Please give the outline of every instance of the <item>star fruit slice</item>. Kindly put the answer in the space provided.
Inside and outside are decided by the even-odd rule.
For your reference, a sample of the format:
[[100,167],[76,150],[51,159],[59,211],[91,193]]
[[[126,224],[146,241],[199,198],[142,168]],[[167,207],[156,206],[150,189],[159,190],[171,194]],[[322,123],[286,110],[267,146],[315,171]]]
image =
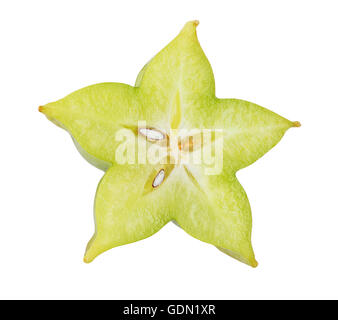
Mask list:
[[[253,267],[257,266],[251,243],[251,210],[246,194],[236,177],[236,171],[253,163],[279,142],[286,130],[299,125],[255,104],[239,99],[216,99],[214,77],[211,67],[199,44],[196,33],[197,20],[187,23],[177,37],[153,58],[139,73],[134,87],[118,83],[103,83],[81,89],[60,100],[38,108],[49,119],[69,132],[81,154],[92,164],[106,172],[99,184],[95,199],[95,232],[87,246],[84,261],[90,262],[103,252],[111,248],[144,239],[154,234],[170,221],[174,221],[193,237],[213,245],[229,255]],[[121,140],[116,137],[123,129],[138,138],[145,139],[147,146],[157,143],[156,139],[172,139],[170,129],[196,129],[203,130],[219,129],[220,134],[211,144],[221,142],[222,154],[222,166],[217,174],[206,174],[209,164],[184,163],[140,163],[136,162],[120,164],[116,158],[116,152],[121,145]],[[207,146],[191,144],[188,136],[189,144],[181,142],[178,152],[185,153],[202,151]],[[146,121],[147,128],[138,131],[138,121]],[[154,139],[148,139],[152,134]]]

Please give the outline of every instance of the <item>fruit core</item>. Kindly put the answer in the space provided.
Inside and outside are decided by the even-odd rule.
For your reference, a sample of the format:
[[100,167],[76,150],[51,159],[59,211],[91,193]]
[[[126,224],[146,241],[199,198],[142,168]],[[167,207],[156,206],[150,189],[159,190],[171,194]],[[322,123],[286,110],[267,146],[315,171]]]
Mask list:
[[[152,178],[148,181],[152,181],[151,185],[153,189],[158,188],[164,181],[169,175],[174,168],[175,164],[179,164],[185,161],[181,160],[188,158],[190,152],[194,152],[202,147],[202,139],[200,134],[187,135],[183,137],[179,137],[174,130],[171,136],[167,135],[164,131],[160,130],[150,127],[146,127],[138,129],[138,134],[144,138],[149,142],[157,144],[161,147],[165,147],[167,150],[167,157],[166,165],[156,170],[152,174]],[[184,168],[190,178],[192,177],[192,175],[187,167],[184,164]]]

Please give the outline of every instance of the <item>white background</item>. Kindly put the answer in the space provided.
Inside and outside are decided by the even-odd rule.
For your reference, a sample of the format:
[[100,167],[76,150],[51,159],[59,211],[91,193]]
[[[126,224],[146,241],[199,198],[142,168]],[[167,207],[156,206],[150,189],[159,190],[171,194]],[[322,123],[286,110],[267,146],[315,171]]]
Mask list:
[[[0,85],[1,135],[0,268],[0,298],[29,298],[178,299],[338,298],[338,261],[337,154],[338,10],[337,1],[174,1],[3,1],[0,5]],[[186,21],[199,18],[198,35],[202,46],[213,67],[218,97],[239,98],[255,102],[302,124],[302,128],[290,129],[278,145],[255,164],[237,174],[250,199],[253,215],[253,244],[259,266],[253,269],[230,258],[209,245],[193,239],[171,223],[149,239],[110,250],[88,265],[82,262],[85,247],[94,230],[92,208],[96,187],[103,173],[90,165],[78,154],[68,134],[55,126],[36,110],[39,105],[56,100],[77,89],[94,83],[112,81],[133,84],[138,72],[149,59],[177,35]]]

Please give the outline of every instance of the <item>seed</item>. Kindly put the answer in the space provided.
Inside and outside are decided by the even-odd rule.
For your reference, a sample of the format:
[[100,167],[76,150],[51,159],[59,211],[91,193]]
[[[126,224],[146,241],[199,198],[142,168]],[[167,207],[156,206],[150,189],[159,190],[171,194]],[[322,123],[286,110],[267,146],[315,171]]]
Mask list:
[[156,141],[160,140],[164,140],[165,139],[165,135],[161,132],[157,130],[153,129],[145,128],[141,128],[140,130],[139,128],[139,133],[144,136],[149,140]]
[[152,184],[153,188],[155,188],[162,184],[163,181],[165,177],[165,173],[163,169],[161,169],[154,179]]

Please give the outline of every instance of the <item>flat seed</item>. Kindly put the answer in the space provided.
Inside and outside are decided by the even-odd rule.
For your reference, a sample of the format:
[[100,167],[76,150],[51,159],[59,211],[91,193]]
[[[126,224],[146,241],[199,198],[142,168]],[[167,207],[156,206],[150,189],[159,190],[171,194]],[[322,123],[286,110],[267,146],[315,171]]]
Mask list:
[[153,129],[145,128],[141,128],[140,130],[139,128],[139,133],[144,136],[149,140],[157,141],[159,140],[163,140],[165,139],[165,135],[161,132],[157,130]]
[[152,184],[153,188],[155,188],[162,184],[162,181],[163,183],[165,177],[165,173],[163,169],[161,169],[154,179]]

